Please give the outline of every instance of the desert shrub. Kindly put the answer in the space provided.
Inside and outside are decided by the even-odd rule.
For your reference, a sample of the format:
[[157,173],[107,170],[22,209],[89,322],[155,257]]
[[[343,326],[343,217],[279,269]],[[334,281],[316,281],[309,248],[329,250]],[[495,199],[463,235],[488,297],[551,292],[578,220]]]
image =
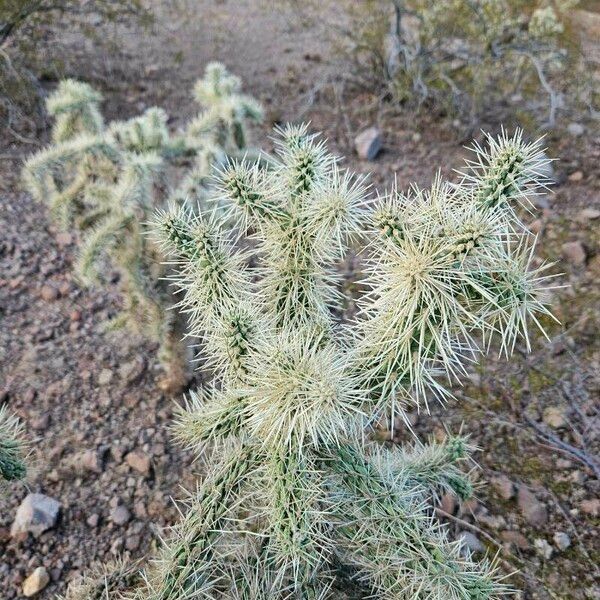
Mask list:
[[[268,170],[246,162],[233,162],[221,171],[218,188],[228,211],[198,213],[177,205],[156,214],[154,232],[179,267],[176,283],[185,293],[181,303],[203,340],[207,368],[212,370],[213,382],[192,395],[176,420],[176,438],[206,458],[208,473],[187,504],[185,515],[166,541],[157,560],[145,571],[145,583],[130,596],[140,600],[178,600],[196,598],[328,598],[334,577],[349,576],[376,596],[412,600],[416,598],[473,599],[497,598],[506,591],[493,561],[477,562],[432,516],[432,504],[441,493],[452,492],[464,501],[474,493],[468,470],[472,447],[463,435],[400,449],[369,440],[373,423],[383,419],[394,422],[415,407],[426,407],[428,399],[449,397],[449,384],[497,337],[505,354],[510,354],[518,338],[528,342],[527,324],[545,314],[546,275],[531,266],[534,238],[519,220],[520,209],[540,187],[544,160],[539,144],[525,144],[519,136],[490,139],[485,149],[478,146],[458,185],[436,180],[430,190],[414,189],[408,196],[395,189],[374,206],[368,200],[364,180],[342,170],[320,141],[304,127],[288,127],[279,132],[277,155]],[[343,300],[336,268],[351,243],[361,244],[366,262],[356,323],[341,318]],[[239,242],[245,233],[251,243]]]
[[26,456],[27,452],[27,445],[24,439],[23,427],[19,420],[4,407],[0,407],[0,496],[8,483],[24,479],[27,474]]
[[[260,107],[252,100],[239,93],[240,81],[218,64],[209,64],[204,78],[197,83],[197,89],[205,90],[202,113],[180,134],[172,134],[167,127],[167,114],[157,106],[132,119],[105,124],[99,108],[101,96],[87,84],[71,80],[62,81],[47,102],[49,113],[55,117],[51,145],[30,158],[24,167],[24,181],[35,199],[47,203],[56,222],[63,228],[75,228],[79,233],[79,255],[74,268],[79,280],[86,285],[104,284],[116,269],[119,274],[119,286],[124,302],[123,311],[109,324],[113,328],[128,326],[160,343],[159,356],[168,374],[161,384],[167,389],[179,389],[187,379],[186,350],[181,341],[185,328],[177,314],[166,309],[173,303],[170,291],[164,280],[167,273],[161,266],[160,251],[147,234],[147,223],[156,208],[166,205],[169,195],[176,203],[197,205],[214,170],[231,156],[244,152],[246,121],[261,119]],[[184,178],[185,188],[171,191],[166,175],[167,165],[177,166],[182,159],[193,161],[190,173]],[[202,130],[196,125],[200,120],[203,124]],[[197,185],[192,189],[191,180]]]
[[352,57],[378,80],[386,81],[394,97],[407,106],[434,108],[472,124],[493,111],[497,121],[516,111],[523,120],[535,120],[546,126],[554,126],[560,113],[579,113],[593,107],[593,87],[598,84],[589,76],[579,45],[578,34],[574,31],[569,17],[578,0],[540,0],[533,2],[522,0],[370,0],[349,5],[349,24],[335,28],[341,50]]

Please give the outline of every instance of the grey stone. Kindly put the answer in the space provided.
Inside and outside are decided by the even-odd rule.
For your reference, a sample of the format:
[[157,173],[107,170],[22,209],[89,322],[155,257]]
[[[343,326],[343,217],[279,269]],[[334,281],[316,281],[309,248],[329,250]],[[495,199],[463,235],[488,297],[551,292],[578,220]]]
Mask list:
[[11,529],[11,534],[13,537],[30,532],[35,536],[39,536],[45,531],[55,526],[57,521],[60,509],[60,504],[57,500],[39,493],[31,493],[22,502],[18,508]]
[[465,547],[472,553],[479,553],[485,550],[484,546],[476,535],[471,532],[463,531],[459,533],[459,538],[462,542]]
[[99,515],[95,513],[94,513],[87,518],[86,522],[90,527],[94,528],[98,526],[99,522]]
[[98,377],[98,381],[99,385],[103,386],[109,384],[112,379],[113,375],[112,370],[104,368],[100,373]]
[[124,525],[129,521],[131,516],[129,510],[125,506],[121,505],[114,508],[111,513],[110,517],[112,522],[120,526]]
[[356,136],[355,141],[355,148],[358,155],[361,159],[370,161],[374,159],[382,148],[382,141],[380,131],[375,127],[370,127]]
[[546,540],[542,538],[537,538],[539,539],[535,539],[534,544],[537,553],[545,559],[548,560],[552,557],[553,553],[553,548]]
[[582,124],[574,122],[572,122],[567,126],[567,130],[569,134],[575,137],[579,137],[585,133],[585,128]]
[[569,536],[564,532],[555,532],[553,539],[554,543],[558,549],[563,550],[567,549],[571,545],[571,541]]

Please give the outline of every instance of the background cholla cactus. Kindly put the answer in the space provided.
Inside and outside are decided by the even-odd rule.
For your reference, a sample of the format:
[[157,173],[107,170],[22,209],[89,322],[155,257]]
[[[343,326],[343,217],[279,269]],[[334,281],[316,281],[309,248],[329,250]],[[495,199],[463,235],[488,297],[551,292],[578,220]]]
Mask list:
[[[25,184],[36,198],[49,204],[52,214],[63,227],[75,226],[80,232],[80,252],[75,267],[79,280],[88,285],[96,285],[109,278],[115,268],[119,273],[125,310],[111,323],[113,327],[127,325],[160,343],[159,357],[168,374],[161,384],[167,390],[179,390],[189,379],[186,356],[188,348],[181,342],[185,329],[181,317],[166,309],[173,303],[168,287],[162,279],[165,274],[158,248],[147,235],[146,223],[155,210],[167,204],[166,198],[172,195],[181,203],[193,204],[205,196],[206,182],[216,166],[225,162],[232,152],[235,157],[243,151],[246,141],[245,122],[248,118],[259,120],[261,113],[258,104],[240,93],[241,80],[228,74],[223,66],[215,63],[208,66],[205,78],[197,83],[197,93],[207,109],[180,135],[171,135],[167,125],[168,117],[164,110],[154,107],[129,120],[112,122],[105,128],[98,106],[101,96],[86,84],[70,80],[62,82],[48,101],[48,110],[58,118],[52,135],[55,144],[28,159],[24,172]],[[181,166],[181,160],[192,158],[193,164],[181,189],[172,193],[167,177],[167,165]],[[202,130],[196,124],[200,119],[205,123]]]
[[178,203],[185,202],[193,206],[204,206],[210,194],[210,181],[214,168],[225,165],[229,158],[236,158],[257,153],[248,148],[247,122],[262,122],[263,112],[261,105],[251,97],[241,93],[241,79],[229,73],[222,64],[214,62],[208,64],[203,78],[198,80],[194,87],[194,97],[203,110],[187,125],[184,136],[186,146],[193,149],[196,157],[193,167],[175,191],[171,199]]
[[[448,397],[448,386],[495,336],[507,354],[526,332],[526,322],[544,316],[544,276],[530,266],[534,240],[518,220],[518,207],[542,185],[544,160],[538,144],[525,144],[520,136],[489,139],[488,148],[475,147],[475,160],[467,166],[459,185],[436,181],[430,190],[414,190],[407,196],[394,189],[373,208],[367,202],[364,182],[341,170],[323,144],[303,127],[289,127],[279,132],[278,157],[269,170],[235,161],[220,173],[220,201],[229,204],[229,214],[198,214],[179,206],[156,214],[155,233],[180,266],[176,281],[185,294],[180,306],[191,315],[196,334],[203,336],[214,383],[193,396],[177,418],[177,439],[209,458],[207,477],[189,499],[186,514],[168,538],[156,562],[145,573],[145,584],[131,595],[140,600],[190,600],[194,598],[331,598],[334,577],[348,575],[376,596],[403,599],[490,599],[507,592],[492,561],[474,562],[460,542],[453,542],[432,515],[432,500],[448,490],[466,500],[474,489],[464,468],[473,449],[464,435],[407,448],[387,447],[370,440],[370,427],[383,416],[392,419],[409,405],[423,406],[429,397]],[[358,320],[353,324],[340,317],[343,301],[334,268],[354,238],[363,242],[366,266]],[[252,253],[237,241],[242,233],[250,233]],[[238,219],[236,231],[228,228],[231,217]],[[250,255],[255,254],[259,265],[251,269]]]
[[27,474],[27,468],[25,460],[27,453],[27,445],[24,440],[23,431],[23,427],[19,420],[4,407],[0,407],[0,493],[2,493],[4,487],[11,482],[24,479]]
[[207,143],[222,149],[226,154],[233,155],[247,149],[247,140],[246,121],[260,122],[263,117],[262,106],[251,97],[241,93],[241,79],[234,75],[230,74],[222,64],[214,62],[207,65],[204,77],[196,82],[194,89],[194,97],[204,110],[188,125],[186,132],[190,146],[195,140],[200,147],[207,147]]

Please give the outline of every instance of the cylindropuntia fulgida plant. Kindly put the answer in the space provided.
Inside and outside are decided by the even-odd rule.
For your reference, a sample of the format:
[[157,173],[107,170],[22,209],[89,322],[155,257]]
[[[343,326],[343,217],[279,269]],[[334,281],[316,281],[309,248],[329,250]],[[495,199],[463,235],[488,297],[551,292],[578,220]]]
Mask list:
[[0,407],[0,495],[9,483],[16,481],[23,480],[27,475],[26,454],[27,456],[27,444],[24,440],[23,427],[19,420],[4,407]]
[[[205,78],[197,82],[197,93],[207,110],[192,123],[183,135],[171,135],[167,126],[168,116],[162,109],[154,107],[127,121],[116,121],[105,126],[98,108],[100,97],[89,85],[69,80],[61,83],[48,100],[49,111],[58,117],[53,133],[54,144],[29,159],[24,170],[24,181],[35,198],[48,203],[55,219],[64,227],[75,227],[80,233],[80,252],[74,268],[79,279],[85,285],[97,285],[107,279],[115,268],[119,273],[124,309],[110,326],[128,326],[160,343],[159,357],[167,373],[160,386],[169,391],[178,391],[189,379],[187,347],[181,342],[186,327],[180,315],[168,309],[173,303],[169,288],[163,279],[165,271],[159,249],[147,234],[147,223],[155,210],[166,205],[170,193],[166,173],[168,164],[192,157],[194,165],[185,180],[185,195],[173,194],[183,203],[189,196],[195,203],[205,196],[205,183],[215,168],[230,156],[238,156],[246,139],[245,124],[246,119],[259,120],[261,113],[257,103],[240,93],[240,81],[216,63],[208,66]],[[192,194],[194,184],[198,186],[196,194]],[[201,119],[204,125],[201,129],[198,124]]]
[[[449,396],[448,385],[496,335],[507,354],[526,331],[527,321],[547,312],[544,296],[546,277],[530,265],[534,239],[518,220],[516,208],[545,183],[541,175],[544,161],[538,144],[524,144],[519,135],[492,140],[487,150],[476,148],[477,161],[467,166],[459,185],[436,181],[431,189],[403,194],[394,189],[375,206],[369,206],[364,181],[340,170],[334,157],[305,127],[289,127],[279,132],[277,158],[269,171],[243,162],[233,162],[220,172],[218,190],[231,212],[201,214],[180,206],[158,213],[153,227],[179,269],[175,282],[185,294],[181,304],[205,342],[207,365],[214,374],[214,383],[193,394],[175,424],[178,440],[205,456],[210,453],[207,477],[190,497],[186,514],[167,539],[156,562],[146,570],[144,586],[130,593],[137,600],[329,598],[335,577],[349,575],[373,595],[399,599],[478,600],[498,598],[508,591],[492,561],[475,562],[461,543],[449,540],[446,529],[432,517],[432,500],[449,490],[466,500],[474,490],[465,468],[473,449],[464,435],[401,449],[370,441],[369,428],[384,415],[390,419],[410,406],[426,404],[428,398]],[[366,265],[359,315],[353,324],[339,318],[342,297],[335,268],[352,239],[363,240]],[[256,251],[257,266],[250,267],[250,248]],[[249,232],[252,244],[240,243],[240,235]],[[237,229],[229,228],[231,216],[237,219]]]
[[99,106],[102,99],[101,94],[92,88],[89,84],[71,79],[61,81],[55,93],[48,98],[47,107],[48,113],[55,118],[52,134],[52,140],[56,143],[64,142],[84,133],[97,136],[104,130],[104,121]]
[[194,87],[194,97],[203,110],[187,125],[184,135],[185,144],[194,151],[195,161],[190,171],[174,192],[171,201],[204,207],[210,195],[210,182],[214,169],[225,165],[228,159],[258,154],[248,147],[247,123],[251,122],[260,123],[263,118],[263,110],[260,104],[250,96],[241,93],[241,79],[229,73],[221,63],[213,62],[206,66],[204,77],[198,80]]

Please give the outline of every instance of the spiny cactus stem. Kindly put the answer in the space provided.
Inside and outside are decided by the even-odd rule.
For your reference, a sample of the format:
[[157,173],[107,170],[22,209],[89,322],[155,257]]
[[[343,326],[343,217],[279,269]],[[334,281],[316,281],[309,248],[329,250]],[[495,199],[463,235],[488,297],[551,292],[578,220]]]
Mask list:
[[193,512],[187,517],[192,529],[186,532],[170,558],[155,600],[178,600],[181,596],[200,583],[194,574],[194,568],[210,562],[210,558],[214,549],[212,540],[220,534],[223,519],[228,512],[230,500],[242,486],[257,460],[256,447],[250,444],[243,444],[220,468],[218,475],[210,479],[203,487],[200,495],[194,502],[194,508],[198,513]]

